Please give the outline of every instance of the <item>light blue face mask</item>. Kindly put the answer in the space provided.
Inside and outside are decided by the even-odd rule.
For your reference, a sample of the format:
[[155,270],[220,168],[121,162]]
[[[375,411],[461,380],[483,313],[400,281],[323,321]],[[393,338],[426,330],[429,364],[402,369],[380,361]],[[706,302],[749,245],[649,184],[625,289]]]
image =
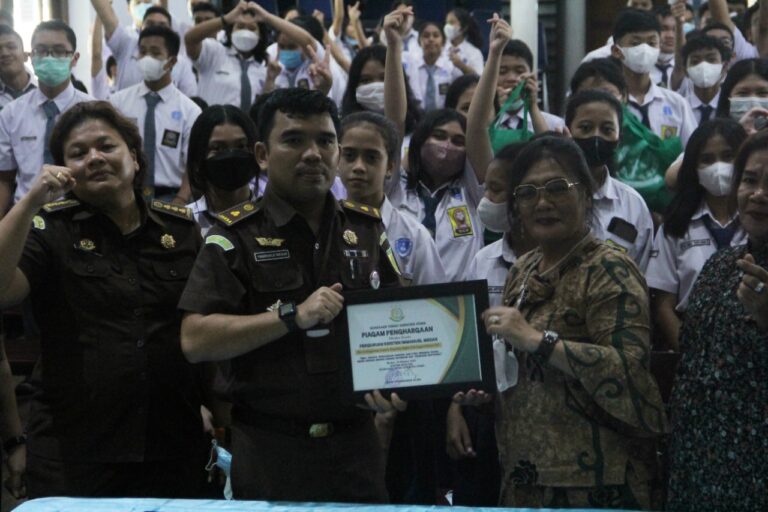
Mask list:
[[688,34],[688,33],[692,31],[696,28],[694,23],[689,22],[685,22],[683,26],[684,33]]
[[139,3],[134,5],[132,12],[134,19],[141,21],[143,21],[145,15],[148,9],[154,6],[152,3]]
[[44,57],[33,57],[32,62],[34,71],[40,83],[50,87],[55,87],[61,84],[70,78],[71,71],[70,70],[72,58],[70,57],[57,58],[50,56]]
[[285,50],[281,49],[279,53],[279,59],[281,64],[287,69],[292,71],[298,68],[303,63],[302,55],[300,50]]

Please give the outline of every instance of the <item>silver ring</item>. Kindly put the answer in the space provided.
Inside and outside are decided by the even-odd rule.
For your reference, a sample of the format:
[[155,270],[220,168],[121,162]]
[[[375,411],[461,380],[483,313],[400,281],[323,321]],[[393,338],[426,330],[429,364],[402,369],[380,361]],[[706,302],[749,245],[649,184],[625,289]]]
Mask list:
[[496,325],[500,323],[500,317],[497,315],[493,315],[489,317],[489,321],[491,325]]
[[757,286],[754,287],[754,292],[760,294],[764,291],[765,287],[765,283],[763,282],[759,282]]

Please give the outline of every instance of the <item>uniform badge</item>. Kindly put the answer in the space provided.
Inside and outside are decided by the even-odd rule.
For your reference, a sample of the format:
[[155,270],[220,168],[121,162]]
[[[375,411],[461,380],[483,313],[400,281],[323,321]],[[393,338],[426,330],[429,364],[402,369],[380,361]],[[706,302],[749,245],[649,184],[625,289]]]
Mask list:
[[413,246],[413,242],[408,238],[401,238],[396,240],[394,245],[396,253],[402,258],[404,258],[410,255],[412,251]]
[[447,211],[452,228],[454,238],[468,236],[473,236],[473,231],[471,221],[467,206],[461,206],[450,208]]
[[82,238],[79,242],[78,241],[77,248],[84,251],[93,251],[95,248],[95,243],[91,240],[86,238]]
[[171,234],[163,234],[160,240],[162,246],[166,249],[171,249],[175,247],[176,246],[176,242],[174,238]]
[[33,217],[33,227],[36,229],[41,230],[45,230],[46,226],[45,220],[41,217],[41,216],[37,215]]
[[266,251],[254,252],[254,257],[256,262],[258,263],[274,261],[290,259],[290,252],[287,250],[275,250],[271,251]]
[[161,144],[165,146],[173,148],[177,148],[180,140],[181,136],[180,132],[175,131],[166,129],[163,134]]
[[234,249],[234,245],[226,238],[222,236],[218,235],[209,235],[205,240],[205,244],[208,245],[210,244],[219,246],[226,252]]
[[343,239],[348,245],[353,246],[357,246],[358,242],[358,238],[355,232],[349,229],[344,231],[343,235]]
[[380,286],[381,282],[379,274],[379,273],[375,270],[371,272],[369,280],[371,285],[371,289],[378,290]]
[[256,242],[263,247],[281,247],[285,243],[285,239],[274,238],[255,237]]
[[678,132],[678,128],[676,126],[662,125],[661,130],[661,138],[664,140],[677,136]]

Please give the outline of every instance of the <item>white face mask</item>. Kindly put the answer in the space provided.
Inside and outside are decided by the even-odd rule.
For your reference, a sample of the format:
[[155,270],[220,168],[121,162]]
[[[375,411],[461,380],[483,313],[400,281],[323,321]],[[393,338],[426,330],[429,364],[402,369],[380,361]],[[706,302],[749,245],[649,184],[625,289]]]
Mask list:
[[149,82],[153,82],[161,79],[169,71],[164,68],[168,60],[161,60],[148,56],[144,56],[137,62],[142,73],[144,80]]
[[725,196],[729,194],[731,190],[732,179],[733,175],[733,164],[719,161],[708,166],[698,169],[698,177],[700,183],[704,189],[714,196],[719,197]]
[[749,110],[759,107],[768,110],[768,98],[756,97],[734,97],[730,99],[730,115],[734,120],[739,121]]
[[446,37],[447,41],[451,41],[459,35],[460,29],[454,25],[446,23],[443,28],[444,33]]
[[369,111],[380,113],[384,112],[384,82],[373,82],[364,85],[360,85],[356,90],[356,100],[362,107]]
[[252,51],[259,43],[259,34],[249,30],[237,30],[232,32],[231,39],[233,46],[239,51],[245,53]]
[[480,201],[477,208],[477,212],[480,219],[483,224],[488,230],[499,233],[503,233],[510,230],[506,203],[495,203],[484,197]]
[[723,63],[715,64],[703,61],[696,65],[688,68],[687,73],[690,78],[696,87],[703,88],[708,88],[713,86],[719,82],[722,74],[723,67]]
[[634,72],[640,74],[646,74],[650,72],[658,61],[660,50],[645,43],[632,47],[619,47],[621,52],[625,57],[623,62],[625,66]]

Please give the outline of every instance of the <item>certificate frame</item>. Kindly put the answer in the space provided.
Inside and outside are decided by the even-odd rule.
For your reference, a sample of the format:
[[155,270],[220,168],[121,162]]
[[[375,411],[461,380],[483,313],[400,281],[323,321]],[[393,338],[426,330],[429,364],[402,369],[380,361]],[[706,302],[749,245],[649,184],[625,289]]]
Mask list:
[[[366,393],[378,388],[387,398],[392,391],[404,400],[421,399],[450,398],[457,392],[475,389],[493,393],[496,389],[496,385],[491,336],[487,334],[481,315],[489,307],[487,280],[471,281],[375,290],[359,290],[344,292],[344,307],[338,318],[339,352],[344,397],[355,403],[362,402]],[[409,309],[416,313],[434,309],[440,329],[433,326],[424,336],[438,336],[442,333],[454,332],[456,337],[442,335],[452,341],[444,347],[444,352],[453,351],[448,360],[436,346],[442,347],[442,342],[435,337],[401,341],[383,335],[393,332],[382,324],[368,330],[366,336],[371,336],[382,343],[363,344],[359,318],[362,312],[378,320],[387,313],[392,323],[384,322],[390,327],[405,327],[409,330],[430,329],[429,322],[418,316],[409,323],[399,324],[408,317]],[[421,379],[415,375],[421,372],[440,372],[442,380]],[[362,357],[360,353],[374,354],[383,361],[370,362],[371,357]],[[446,320],[455,320],[460,329],[450,330]],[[370,388],[366,385],[374,381],[381,382],[383,377],[384,385]],[[400,354],[392,357],[386,353]]]

